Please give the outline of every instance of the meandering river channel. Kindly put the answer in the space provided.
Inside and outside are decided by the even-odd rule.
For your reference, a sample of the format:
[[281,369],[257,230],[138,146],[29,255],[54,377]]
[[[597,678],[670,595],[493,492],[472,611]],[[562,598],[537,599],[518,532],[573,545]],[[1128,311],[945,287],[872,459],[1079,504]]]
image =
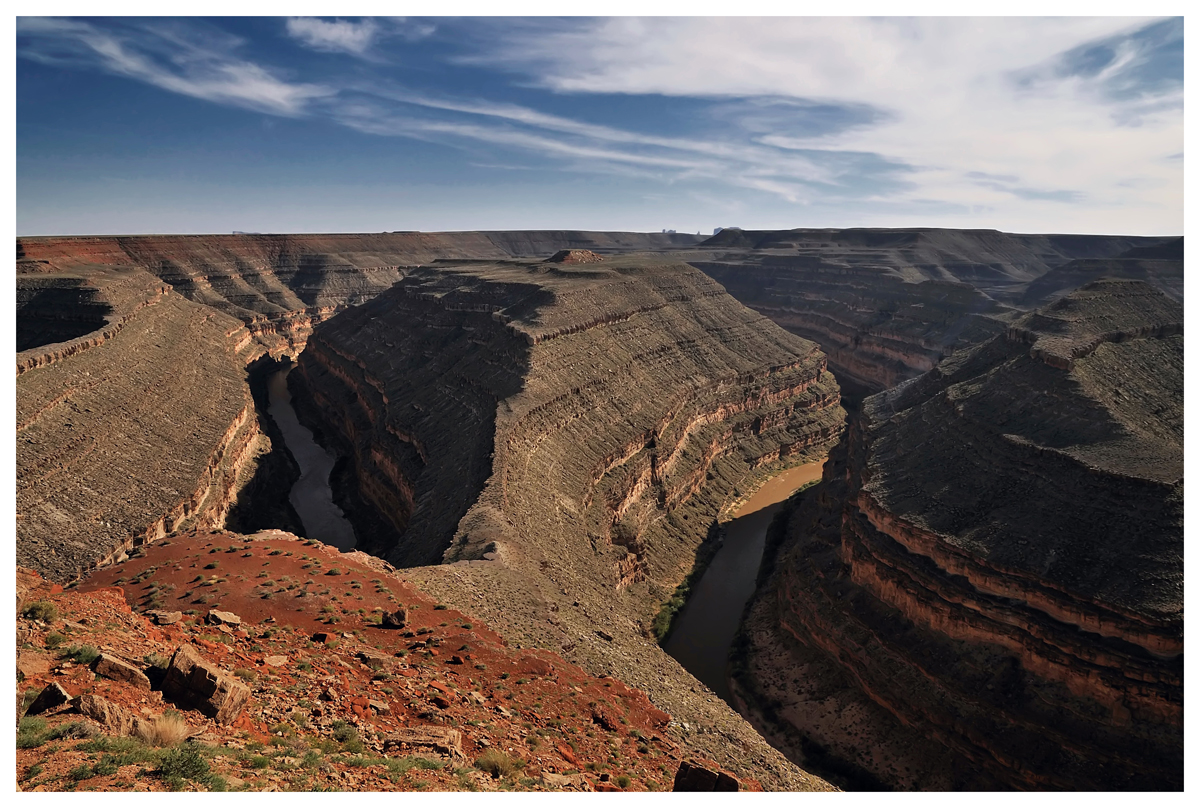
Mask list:
[[753,593],[769,524],[786,499],[797,489],[821,476],[824,459],[790,469],[769,480],[734,514],[735,518],[726,524],[724,541],[677,617],[664,649],[691,673],[727,702],[731,698],[727,681],[728,654],[737,631],[744,606]]
[[355,548],[356,540],[353,528],[340,509],[333,501],[329,480],[336,458],[315,442],[312,432],[301,425],[291,404],[291,397],[287,385],[287,376],[295,366],[289,365],[270,375],[268,382],[269,403],[268,412],[282,433],[287,448],[300,467],[301,475],[290,492],[289,499],[302,521],[307,537],[333,546],[343,552]]

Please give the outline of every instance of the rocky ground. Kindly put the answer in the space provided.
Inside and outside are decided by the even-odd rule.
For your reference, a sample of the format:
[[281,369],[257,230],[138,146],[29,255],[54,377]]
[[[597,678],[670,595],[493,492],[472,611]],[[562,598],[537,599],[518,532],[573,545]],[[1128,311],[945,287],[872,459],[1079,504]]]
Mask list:
[[[379,561],[359,553],[346,554],[272,530],[251,536],[203,531],[172,537],[63,591],[30,572],[21,575],[17,643],[19,703],[37,713],[20,720],[16,778],[25,791],[102,790],[420,790],[670,791],[684,755],[669,734],[674,722],[642,693],[613,678],[593,677],[551,653],[513,646],[469,615],[442,606]],[[223,684],[225,712],[191,708],[169,687],[181,648],[192,647]],[[712,790],[719,766],[693,756],[691,762],[714,775],[696,781]],[[384,627],[381,617],[407,611],[403,626]],[[58,689],[70,700],[58,704],[37,695]],[[742,781],[740,788],[754,790],[758,783]],[[244,688],[245,707],[234,704]]]

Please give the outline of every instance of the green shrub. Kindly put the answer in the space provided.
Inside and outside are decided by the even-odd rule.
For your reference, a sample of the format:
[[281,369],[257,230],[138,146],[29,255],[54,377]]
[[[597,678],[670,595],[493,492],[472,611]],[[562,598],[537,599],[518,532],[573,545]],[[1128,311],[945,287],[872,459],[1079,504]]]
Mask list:
[[78,782],[89,778],[93,776],[93,771],[90,765],[83,764],[70,770],[67,776],[72,780]]
[[625,775],[620,775],[615,778],[616,784],[623,789],[628,788],[631,782],[630,778]]
[[434,606],[434,610],[447,610],[447,606],[443,604],[438,604]]
[[89,665],[96,661],[100,656],[100,652],[94,646],[88,645],[82,645],[76,646],[72,645],[66,651],[64,656],[71,659],[80,664]]
[[67,640],[66,636],[57,632],[52,632],[47,635],[45,642],[45,648],[52,650],[56,649]]
[[82,721],[73,721],[54,728],[48,733],[47,740],[72,739],[92,739],[97,737],[100,733],[92,724]]
[[22,616],[29,619],[47,622],[54,621],[57,617],[58,613],[56,605],[50,601],[40,600],[26,605],[22,611]]
[[34,717],[25,717],[20,719],[16,743],[17,749],[26,749],[39,747],[48,740],[48,733],[46,727],[46,723],[43,719]]
[[203,781],[210,773],[210,768],[208,763],[196,748],[184,745],[169,750],[162,754],[156,774],[166,781],[180,780]]
[[332,723],[333,737],[338,741],[343,743],[360,738],[356,728],[345,721],[337,720]]

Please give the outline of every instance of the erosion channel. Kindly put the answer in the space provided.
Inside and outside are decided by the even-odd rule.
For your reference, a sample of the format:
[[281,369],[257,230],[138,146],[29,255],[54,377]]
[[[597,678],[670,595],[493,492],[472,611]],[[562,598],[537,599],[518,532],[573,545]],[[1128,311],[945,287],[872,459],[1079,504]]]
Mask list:
[[734,512],[734,518],[723,526],[723,541],[674,623],[664,649],[690,672],[726,702],[731,701],[727,679],[729,652],[738,628],[744,606],[754,591],[768,527],[784,501],[799,488],[821,478],[824,459],[788,469],[765,482],[754,495]]
[[287,386],[287,376],[296,365],[289,363],[273,373],[268,380],[269,402],[269,414],[281,431],[287,448],[300,468],[300,476],[290,492],[289,499],[302,521],[307,537],[333,546],[343,552],[355,548],[356,540],[353,528],[339,507],[334,503],[329,481],[336,457],[315,442],[312,432],[300,424],[291,402],[291,396]]

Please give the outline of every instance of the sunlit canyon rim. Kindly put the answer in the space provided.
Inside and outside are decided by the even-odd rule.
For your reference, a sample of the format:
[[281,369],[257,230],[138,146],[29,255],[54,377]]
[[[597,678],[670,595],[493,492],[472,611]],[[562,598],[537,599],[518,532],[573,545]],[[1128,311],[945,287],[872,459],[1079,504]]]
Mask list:
[[[766,790],[841,787],[1170,789],[1182,787],[1182,238],[1013,234],[985,230],[853,230],[723,231],[714,237],[577,231],[25,238],[17,239],[17,563],[54,584],[121,585],[134,614],[163,606],[144,592],[176,552],[200,552],[210,529],[222,544],[292,541],[308,524],[288,498],[302,470],[270,409],[283,368],[299,427],[335,459],[327,492],[354,530],[356,575],[404,582],[405,598],[443,604],[508,646],[536,649],[549,667],[617,682],[665,717],[638,730],[662,737],[660,769],[689,760]],[[723,522],[769,476],[829,455],[823,481],[780,506],[731,662],[733,709],[660,648],[656,629],[720,544]],[[571,787],[607,786],[619,772],[610,758],[589,768],[569,746],[551,744],[531,757],[530,772],[582,778]],[[420,710],[381,696],[353,716],[365,738],[397,720],[446,728],[456,707]],[[634,750],[620,763],[643,788],[659,782]],[[273,723],[257,690],[245,708],[255,732]],[[322,595],[296,604],[340,609],[344,627],[365,619]],[[484,729],[459,724],[466,748],[481,754]],[[586,720],[619,736],[613,717]],[[328,727],[338,704],[314,719]]]

